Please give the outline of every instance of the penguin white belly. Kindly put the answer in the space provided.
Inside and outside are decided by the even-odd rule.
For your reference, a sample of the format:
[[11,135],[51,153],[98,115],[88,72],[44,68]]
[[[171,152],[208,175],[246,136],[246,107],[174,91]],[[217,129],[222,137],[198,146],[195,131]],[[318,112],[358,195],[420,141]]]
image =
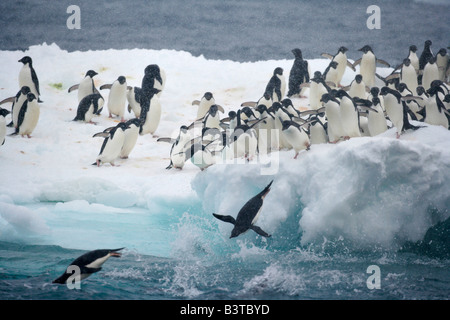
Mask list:
[[340,112],[342,124],[343,129],[346,137],[360,137],[361,135],[360,129],[358,123],[358,114],[354,107],[352,103],[348,98],[344,97],[341,101],[340,108]]
[[33,132],[37,125],[39,119],[40,113],[40,109],[35,99],[30,103],[28,103],[28,107],[24,117],[24,119],[19,129],[19,134],[22,135],[29,135]]
[[214,159],[210,152],[204,151],[197,151],[191,158],[191,162],[202,170],[206,169],[208,167],[214,164]]
[[337,76],[337,81],[336,85],[338,85],[339,86],[345,72],[347,64],[347,56],[341,52],[339,52],[334,58],[334,59],[338,64],[337,68],[336,66]]
[[357,97],[362,99],[366,99],[368,95],[366,91],[365,83],[364,82],[358,83],[355,81],[354,81],[351,86],[349,90],[348,94],[353,98]]
[[375,84],[376,58],[375,55],[369,51],[363,55],[360,65],[360,73],[363,77],[363,80],[366,85],[370,88],[374,86]]
[[387,129],[387,123],[382,109],[380,105],[378,105],[374,108],[379,112],[375,112],[369,111],[368,118],[368,126],[369,132],[372,137],[380,134],[386,131]]
[[427,90],[431,87],[431,82],[438,79],[439,77],[439,71],[436,63],[432,63],[434,64],[427,64],[423,70],[422,85],[426,91]]
[[444,81],[445,81],[446,76],[446,72],[449,61],[449,56],[447,55],[441,56],[443,55],[438,54],[436,57],[436,63],[438,67],[439,76],[439,80]]
[[123,119],[124,114],[125,110],[127,87],[126,83],[122,84],[120,84],[117,80],[112,86],[110,90],[108,101],[108,109],[110,113],[111,114],[116,115],[122,118]]
[[135,146],[139,135],[139,127],[138,127],[133,124],[130,127],[125,130],[124,137],[124,141],[122,149],[120,155],[121,158],[127,158]]
[[328,123],[328,131],[329,141],[334,142],[338,140],[342,137],[344,136],[344,130],[343,130],[341,118],[340,113],[339,106],[337,103],[333,102],[334,103],[327,103],[326,106],[326,115]]
[[215,116],[208,116],[208,118],[206,122],[205,123],[205,127],[208,128],[214,128],[221,129],[220,123],[220,119],[218,111]]
[[428,123],[429,124],[438,126],[442,126],[447,129],[449,128],[449,123],[447,118],[443,112],[439,112],[439,110],[436,102],[434,98],[429,98],[426,104],[426,118],[425,116],[424,122]]
[[161,107],[158,96],[153,96],[153,97],[150,102],[150,109],[147,114],[146,120],[143,126],[142,125],[143,129],[141,134],[145,134],[148,133],[152,134],[155,132],[159,125],[161,117]]
[[93,88],[93,81],[91,77],[87,76],[80,82],[80,83],[78,87],[78,94],[77,92],[78,102],[79,102],[86,96],[94,93]]
[[310,143],[313,144],[324,144],[328,142],[328,139],[327,134],[325,130],[321,124],[317,123],[310,126]]
[[92,268],[97,269],[102,267],[102,266],[108,259],[108,258],[112,255],[108,254],[103,257],[97,259],[93,261],[87,265],[85,266],[88,268]]
[[132,89],[128,90],[126,96],[127,102],[128,100],[129,107],[134,114],[136,118],[139,118],[140,116],[141,111],[141,107],[139,102],[135,100],[135,92],[133,87]]
[[85,116],[85,120],[83,121],[87,122],[91,122],[92,118],[93,120],[94,114],[94,107],[93,103],[91,103],[88,110],[86,111]]
[[36,87],[31,77],[31,69],[28,64],[24,64],[19,73],[19,88],[22,88],[23,86],[27,86],[30,88],[30,92],[34,94],[37,97],[39,97]]
[[297,153],[302,150],[304,150],[308,148],[310,143],[308,136],[303,130],[299,130],[299,129],[293,126],[290,126],[290,127],[283,131],[286,138],[292,147],[295,151]]
[[165,88],[166,78],[166,74],[164,70],[160,68],[160,74],[162,81],[162,83],[155,79],[154,86],[155,89],[159,89],[161,91],[157,93],[157,96],[160,97],[164,88]]
[[211,98],[211,100],[202,99],[200,102],[197,112],[197,120],[202,118],[206,115],[210,108],[214,103],[214,102]]
[[281,84],[280,84],[281,100],[284,98],[286,89],[286,84],[285,77],[282,75],[278,75],[277,73],[277,76],[280,80]]
[[408,67],[404,66],[402,70],[401,77],[401,82],[405,83],[410,91],[413,93],[416,93],[416,91],[418,84],[417,75],[415,70],[411,63]]
[[417,76],[419,69],[419,58],[418,58],[416,53],[412,51],[408,57],[410,60],[411,64],[415,70]]
[[326,76],[326,81],[334,84],[334,87],[337,87],[338,85],[338,73],[337,68],[330,68],[329,71]]
[[113,164],[115,160],[119,157],[124,141],[124,132],[121,130],[116,130],[115,135],[114,133],[113,139],[109,138],[105,147],[101,154],[97,157],[97,160],[99,160],[103,163],[109,163]]
[[388,95],[384,97],[386,111],[389,118],[392,123],[396,128],[397,129],[397,133],[400,134],[403,127],[403,107],[397,100],[394,95]]

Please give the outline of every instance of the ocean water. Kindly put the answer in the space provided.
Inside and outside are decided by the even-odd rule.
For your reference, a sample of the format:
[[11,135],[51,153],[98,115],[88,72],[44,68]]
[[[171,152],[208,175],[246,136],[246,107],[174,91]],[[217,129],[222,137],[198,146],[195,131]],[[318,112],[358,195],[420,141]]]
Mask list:
[[[177,179],[172,171],[168,179],[159,175],[139,176],[135,185],[131,183],[131,175],[123,174],[124,185],[111,185],[94,177],[72,178],[62,182],[53,176],[48,182],[37,179],[19,186],[3,178],[0,188],[0,300],[354,300],[447,300],[450,296],[450,220],[448,131],[427,128],[409,137],[405,143],[383,139],[372,143],[365,140],[321,148],[294,164],[289,154],[280,155],[283,163],[277,173],[269,176],[261,175],[259,166],[220,166]],[[348,58],[358,59],[358,49],[367,43],[372,44],[377,55],[395,65],[405,57],[411,44],[416,44],[420,50],[425,40],[432,39],[434,52],[449,45],[449,4],[445,1],[183,1],[170,0],[162,2],[134,1],[111,1],[101,5],[86,1],[77,2],[81,10],[81,30],[68,30],[66,25],[68,1],[0,2],[0,51],[26,50],[31,46],[54,43],[67,52],[81,51],[90,59],[92,51],[113,49],[124,50],[138,48],[160,51],[167,49],[187,52],[207,59],[246,62],[292,59],[290,49],[300,46],[306,59],[318,59],[323,51],[333,53],[343,44],[349,48]],[[259,225],[273,235],[269,239],[262,238],[251,231],[235,239],[228,239],[231,226],[212,218],[212,211],[231,214],[268,183],[273,178],[273,189],[266,200]],[[50,283],[76,258],[91,249],[126,247],[121,258],[108,260],[101,271],[82,282],[80,290]],[[366,8],[374,3],[381,8],[381,30],[368,30]],[[22,153],[51,154],[46,145]],[[73,169],[65,163],[59,163],[64,169],[54,172],[54,176]],[[52,50],[54,60],[65,56],[63,51]],[[186,188],[193,191],[183,195],[176,188]],[[62,145],[62,137],[56,137],[53,142]],[[28,167],[34,164],[22,161]]]

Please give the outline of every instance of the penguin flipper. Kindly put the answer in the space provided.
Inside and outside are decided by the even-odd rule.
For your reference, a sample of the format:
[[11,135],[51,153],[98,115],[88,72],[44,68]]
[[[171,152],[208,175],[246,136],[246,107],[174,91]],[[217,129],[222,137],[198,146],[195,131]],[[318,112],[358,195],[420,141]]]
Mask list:
[[377,57],[376,62],[387,66],[388,67],[390,67],[390,64],[387,62],[381,59],[378,59]]
[[246,102],[241,103],[241,107],[247,106],[250,107],[256,107],[257,103],[257,102],[250,101],[246,101]]
[[105,84],[101,86],[100,87],[99,89],[101,90],[106,89],[111,89],[112,85],[113,84]]
[[334,56],[328,53],[322,53],[321,56],[327,58],[331,60],[333,60]]
[[213,216],[220,220],[222,220],[222,221],[230,223],[234,225],[236,221],[234,217],[228,215],[226,216],[213,213]]
[[165,142],[170,143],[172,144],[176,142],[177,141],[169,137],[160,137],[162,138],[158,138],[157,141],[158,142]]
[[90,274],[95,273],[101,270],[103,268],[99,267],[101,268],[91,268],[83,266],[84,267],[80,267],[80,270],[81,274]]
[[261,229],[261,228],[255,225],[251,225],[253,226],[250,226],[250,230],[251,229],[260,235],[264,237],[270,237],[272,236]]
[[78,89],[79,88],[79,84],[78,84],[71,86],[68,90],[69,93],[73,91]]
[[100,137],[105,138],[109,137],[110,133],[109,135],[109,132],[100,132],[95,134],[94,133],[93,137]]
[[192,105],[199,105],[200,103],[200,101],[198,100],[194,100],[192,103]]
[[4,104],[9,102],[14,103],[15,99],[15,96],[11,97],[5,99],[1,101],[0,100],[0,105]]
[[347,66],[353,70],[354,71],[356,71],[356,69],[353,64],[349,61],[347,59]]
[[360,58],[356,60],[352,65],[354,67],[361,63],[362,58]]

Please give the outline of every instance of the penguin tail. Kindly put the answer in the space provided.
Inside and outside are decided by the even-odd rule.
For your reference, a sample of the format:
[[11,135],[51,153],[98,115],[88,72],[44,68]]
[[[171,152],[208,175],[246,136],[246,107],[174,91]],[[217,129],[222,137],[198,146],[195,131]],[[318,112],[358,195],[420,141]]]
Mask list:
[[270,189],[270,188],[273,182],[273,179],[265,188],[263,191],[261,191],[259,195],[261,195],[259,196],[263,198],[269,193]]

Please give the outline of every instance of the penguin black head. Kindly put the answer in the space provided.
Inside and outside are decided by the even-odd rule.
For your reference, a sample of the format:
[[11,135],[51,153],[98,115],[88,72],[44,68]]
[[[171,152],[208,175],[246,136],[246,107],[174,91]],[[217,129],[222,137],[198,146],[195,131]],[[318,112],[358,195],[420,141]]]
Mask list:
[[368,45],[366,45],[364,46],[357,51],[363,51],[361,52],[366,53],[370,51],[371,52],[373,52],[372,48]]
[[209,101],[210,100],[213,98],[213,94],[210,92],[206,92],[203,97],[207,100]]
[[129,128],[133,123],[136,127],[140,127],[142,122],[142,120],[138,118],[134,118],[132,119],[131,119],[126,122],[127,128]]
[[288,98],[286,98],[282,100],[282,106],[284,107],[293,106],[292,100]]
[[416,91],[418,95],[422,95],[422,94],[426,93],[426,92],[423,86],[418,86],[416,89]]
[[128,127],[129,126],[127,122],[120,122],[115,126],[119,129],[122,129],[122,131],[125,131]]
[[228,115],[230,119],[231,120],[235,119],[237,117],[237,113],[234,111],[229,111]]
[[326,93],[324,94],[323,94],[320,100],[321,102],[326,103],[330,101],[333,101],[338,102],[334,97],[334,95],[330,93]]
[[32,93],[30,91],[27,95],[27,99],[29,103],[30,102],[34,100],[35,98],[36,100],[36,96]]
[[291,126],[291,121],[287,120],[284,120],[282,123],[282,129],[283,131],[287,129]]
[[302,59],[302,51],[298,48],[296,48],[291,51],[294,54],[295,58]]
[[88,76],[92,78],[96,75],[99,74],[93,70],[88,70],[86,73],[85,77]]
[[338,65],[338,62],[334,61],[331,61],[329,65],[334,69],[336,69]]
[[436,59],[433,55],[431,58],[430,56],[428,63],[430,64],[434,64],[436,61]]
[[334,96],[337,98],[341,99],[342,98],[345,96],[350,97],[346,91],[342,89],[339,89]]
[[380,100],[379,97],[376,97],[372,98],[372,104],[375,106],[379,104],[380,104]]
[[447,50],[445,48],[441,48],[438,52],[437,55],[445,56],[447,54]]
[[410,51],[415,53],[417,50],[417,46],[415,45],[411,45],[409,48]]
[[373,87],[370,89],[370,93],[373,97],[377,97],[379,95],[380,91],[381,90],[377,87]]
[[261,104],[257,106],[256,109],[256,110],[261,114],[266,111],[267,111],[267,106],[262,104]]
[[359,84],[360,84],[363,78],[361,74],[357,74],[355,77],[355,81]]
[[428,48],[432,45],[432,41],[430,40],[426,40],[424,44],[424,47],[427,48]]
[[274,75],[282,75],[283,73],[283,69],[280,67],[278,67],[274,69]]
[[346,46],[341,46],[338,51],[338,52],[345,53],[348,51],[348,48],[344,47]]
[[23,57],[22,59],[18,60],[18,62],[22,62],[25,66],[27,63],[31,65],[32,64],[32,60],[31,57],[27,56]]
[[21,94],[26,95],[31,91],[29,87],[27,86],[23,86],[21,89]]
[[147,75],[155,75],[155,76],[160,74],[160,70],[159,66],[155,64],[150,64],[152,65],[149,65],[145,68],[144,73]]
[[319,71],[315,71],[314,74],[313,78],[311,78],[311,81],[318,82],[322,80],[322,73]]
[[9,113],[11,112],[6,109],[0,108],[0,116],[6,117],[5,116],[9,114],[11,114]]
[[279,102],[274,102],[272,105],[272,107],[274,111],[275,112],[279,110],[282,106]]
[[215,116],[217,114],[218,110],[218,106],[214,104],[214,105],[211,106],[209,110],[209,113],[213,116]]
[[182,125],[180,128],[180,130],[181,132],[186,133],[188,131],[188,127],[186,125]]
[[403,61],[403,65],[408,66],[409,66],[411,62],[409,58],[405,58]]
[[124,84],[126,82],[126,78],[123,76],[119,76],[117,80],[118,80],[120,84]]

